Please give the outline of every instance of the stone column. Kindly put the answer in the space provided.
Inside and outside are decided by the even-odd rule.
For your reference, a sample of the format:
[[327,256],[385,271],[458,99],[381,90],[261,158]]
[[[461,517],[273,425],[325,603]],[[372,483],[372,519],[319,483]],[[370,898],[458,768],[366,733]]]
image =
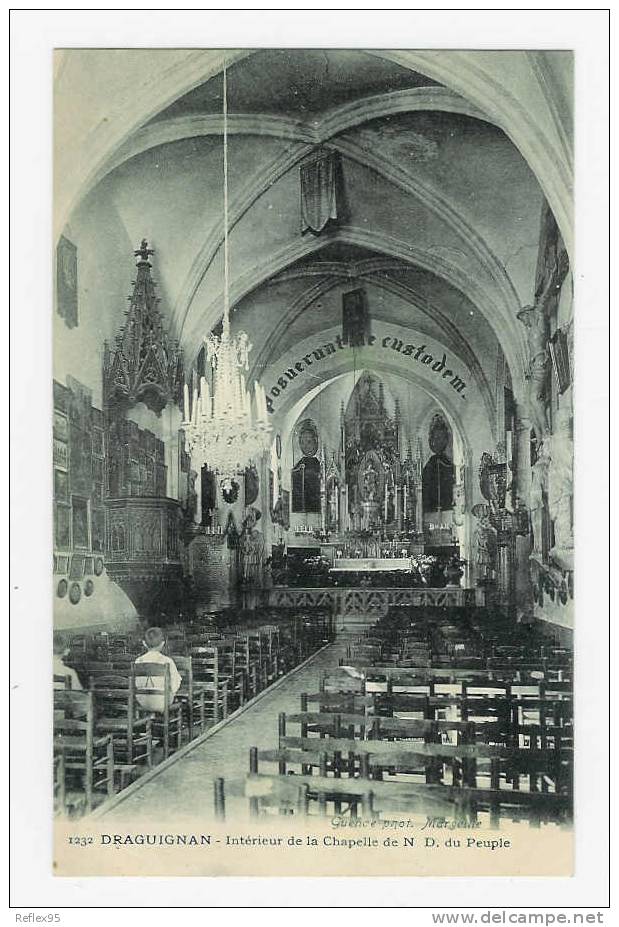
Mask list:
[[[257,504],[262,514],[261,522],[263,535],[265,540],[265,559],[271,556],[272,548],[275,538],[275,526],[273,525],[269,503],[270,501],[270,483],[271,461],[270,452],[266,452],[261,458],[258,464],[259,482],[259,494]],[[275,506],[277,499],[274,493],[273,505]]]
[[514,598],[515,577],[514,572],[515,550],[515,538],[509,530],[504,532],[500,531],[498,535],[497,564],[497,582],[500,600],[503,604],[511,609],[515,605]]
[[178,500],[180,496],[179,483],[179,475],[180,465],[179,456],[180,426],[182,418],[180,411],[174,403],[168,403],[161,413],[161,437],[164,442],[165,452],[165,460],[167,476],[166,481],[166,497]]
[[[518,404],[515,422],[515,444],[513,458],[513,477],[515,490],[512,494],[514,506],[518,501],[530,511],[531,478],[530,435],[532,424],[525,409]],[[514,542],[514,593],[517,617],[532,614],[533,600],[530,564],[531,540],[530,534],[524,535],[516,535]]]
[[321,454],[320,479],[320,504],[321,526],[321,533],[324,535],[326,531],[326,509],[327,505],[326,490],[326,476],[325,471],[324,456]]
[[415,522],[416,520],[415,528],[418,533],[423,534],[423,507],[422,484],[421,478],[419,478],[416,483],[415,489],[416,495],[416,515]]
[[515,485],[515,493],[525,505],[529,506],[530,499],[531,481],[530,434],[532,426],[531,421],[523,408],[519,405],[517,409],[517,415],[515,421],[515,447],[513,451],[513,477]]

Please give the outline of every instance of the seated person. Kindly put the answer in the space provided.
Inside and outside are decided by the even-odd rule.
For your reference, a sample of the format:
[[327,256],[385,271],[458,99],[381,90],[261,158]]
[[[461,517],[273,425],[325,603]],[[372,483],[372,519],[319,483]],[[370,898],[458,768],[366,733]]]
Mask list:
[[[145,633],[143,642],[147,652],[136,659],[134,664],[146,663],[168,664],[170,680],[170,705],[181,684],[181,677],[173,660],[162,652],[165,642],[164,635],[160,627],[151,627]],[[163,713],[165,709],[164,694],[164,676],[136,676],[135,683],[137,689],[153,689],[153,695],[137,694],[137,701],[142,708],[148,711]]]
[[[69,639],[63,634],[59,632],[54,632],[53,639],[53,676],[70,678],[70,690],[82,690],[82,686],[75,670],[65,665],[64,660],[69,651]],[[63,689],[67,688],[64,682],[54,680],[54,689]]]

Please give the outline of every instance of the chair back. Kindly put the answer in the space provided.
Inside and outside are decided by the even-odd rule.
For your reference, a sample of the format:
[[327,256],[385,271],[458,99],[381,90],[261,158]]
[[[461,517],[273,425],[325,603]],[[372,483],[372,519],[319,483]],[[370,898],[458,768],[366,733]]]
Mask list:
[[[164,703],[164,712],[167,712],[171,701],[170,668],[168,663],[155,663],[139,662],[132,665],[132,681],[136,697],[157,696],[163,697]],[[155,685],[154,680],[163,680],[163,685]],[[141,679],[146,679],[146,683],[139,681]]]
[[170,655],[184,681],[190,690],[193,688],[193,662],[191,654],[188,656],[174,653]]
[[103,664],[101,669],[94,669],[90,665],[89,690],[94,693],[97,710],[97,715],[105,715],[109,717],[120,717],[125,716],[129,721],[133,721],[136,712],[135,695],[135,689],[130,668],[118,668],[108,664]]
[[93,696],[91,692],[66,689],[55,689],[54,694],[54,731],[56,735],[85,733],[92,736],[94,716],[93,701]]

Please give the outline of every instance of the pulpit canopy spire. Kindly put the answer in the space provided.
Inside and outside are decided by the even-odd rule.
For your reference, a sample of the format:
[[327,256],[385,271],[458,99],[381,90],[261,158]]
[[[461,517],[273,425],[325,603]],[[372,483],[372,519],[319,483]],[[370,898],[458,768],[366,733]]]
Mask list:
[[150,257],[155,253],[144,238],[135,252],[137,273],[125,320],[112,349],[105,343],[103,370],[103,394],[106,413],[122,412],[142,401],[159,415],[168,402],[180,403],[182,399],[183,371],[182,353],[177,342],[169,338],[155,292],[156,282],[152,279]]

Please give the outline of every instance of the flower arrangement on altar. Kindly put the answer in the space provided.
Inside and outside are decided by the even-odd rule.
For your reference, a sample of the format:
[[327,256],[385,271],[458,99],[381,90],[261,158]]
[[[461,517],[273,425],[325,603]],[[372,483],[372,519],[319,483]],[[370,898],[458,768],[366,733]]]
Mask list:
[[461,579],[464,574],[464,567],[468,564],[466,560],[462,558],[457,554],[451,554],[444,566],[443,571],[448,585],[459,585]]
[[424,584],[428,584],[428,579],[434,568],[437,563],[437,559],[436,556],[425,554],[418,554],[410,557],[411,566],[411,570],[418,573],[421,577]]
[[321,555],[315,555],[313,556],[305,557],[303,561],[303,567],[305,572],[312,575],[320,574],[328,572],[331,564],[327,558]]
[[294,585],[298,584],[305,585],[327,585],[329,578],[330,560],[321,555],[317,554],[303,557],[303,559],[294,563],[289,563],[288,579]]

